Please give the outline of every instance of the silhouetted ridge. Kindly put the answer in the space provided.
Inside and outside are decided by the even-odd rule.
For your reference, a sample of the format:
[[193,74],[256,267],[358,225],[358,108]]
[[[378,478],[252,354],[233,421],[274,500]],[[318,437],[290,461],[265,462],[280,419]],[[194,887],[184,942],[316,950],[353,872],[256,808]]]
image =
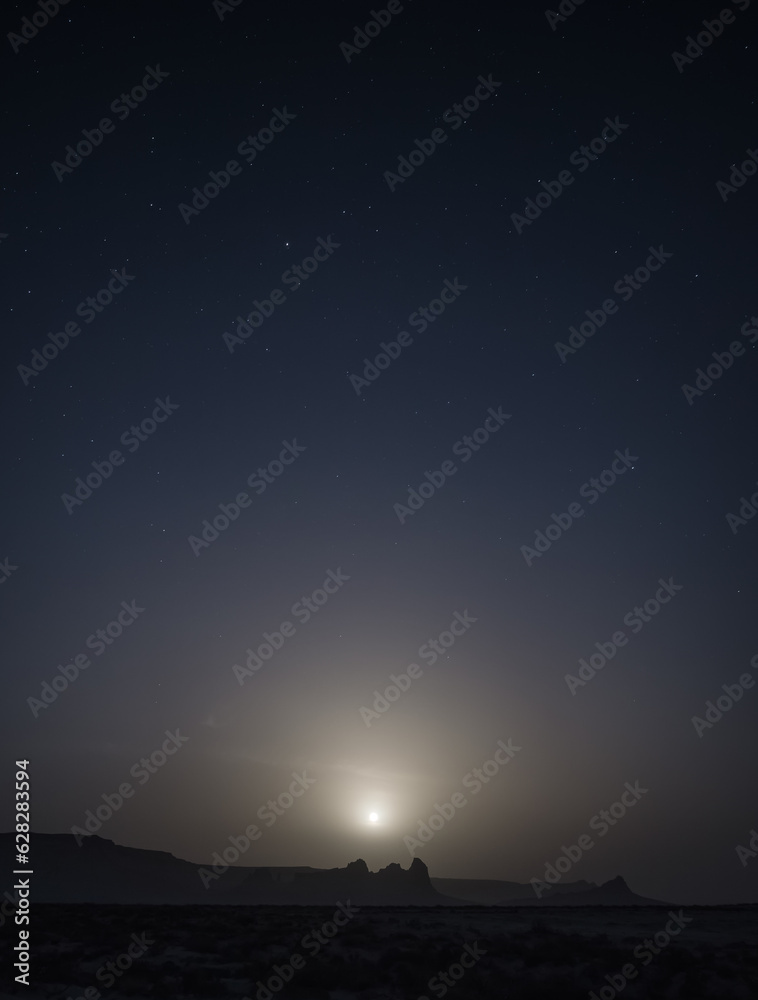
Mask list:
[[[354,905],[384,905],[451,906],[472,905],[543,906],[588,906],[670,905],[635,895],[620,875],[600,886],[585,882],[558,883],[537,900],[531,886],[492,880],[431,879],[425,862],[415,857],[407,870],[395,862],[373,873],[362,858],[349,862],[344,868],[318,869],[305,866],[263,867],[224,864],[220,855],[203,866],[182,860],[167,852],[127,847],[95,835],[79,839],[70,834],[33,834],[35,854],[35,899],[41,903],[303,905],[333,905],[350,900]],[[10,855],[14,834],[0,834],[0,848]]]
[[369,870],[365,861],[359,858],[355,861],[348,863],[346,870],[350,875],[357,877],[364,877],[369,874]]

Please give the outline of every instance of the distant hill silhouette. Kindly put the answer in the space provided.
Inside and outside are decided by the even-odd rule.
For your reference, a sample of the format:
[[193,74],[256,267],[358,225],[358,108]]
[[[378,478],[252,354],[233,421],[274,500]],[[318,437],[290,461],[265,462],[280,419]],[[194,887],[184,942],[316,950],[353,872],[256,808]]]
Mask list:
[[[214,871],[211,865],[202,866],[178,859],[169,853],[122,846],[98,836],[83,837],[80,847],[72,834],[33,834],[34,866],[34,897],[37,902],[119,904],[259,904],[330,905],[349,898],[355,905],[459,905],[461,901],[445,898],[432,887],[426,865],[416,857],[407,870],[394,863],[375,873],[369,871],[365,861],[359,859],[342,868],[324,870],[305,867],[275,868],[257,868],[234,866]],[[0,844],[7,858],[12,846],[12,834],[0,834]]]
[[[432,877],[431,882],[435,889],[446,895],[476,904],[487,905],[509,904],[516,900],[522,900],[528,893],[536,900],[531,884],[497,880],[471,879],[439,878]],[[548,891],[553,894],[576,893],[597,888],[595,883],[583,881],[564,883],[558,883]]]
[[622,876],[618,876],[599,886],[595,885],[580,891],[566,891],[575,888],[576,884],[562,887],[562,891],[558,892],[559,884],[544,893],[539,900],[533,892],[531,896],[518,899],[509,899],[507,905],[532,906],[670,906],[674,904],[640,896],[631,891]]
[[283,877],[274,869],[259,869],[249,874],[229,895],[229,902],[273,904],[287,903],[325,905],[348,898],[357,905],[455,905],[460,901],[445,898],[432,887],[426,865],[416,857],[406,871],[396,862],[373,874],[362,859],[349,863],[346,868],[294,870]]
[[[533,906],[622,905],[670,905],[636,896],[620,877],[599,886],[584,881],[555,885],[538,901],[530,885],[493,880],[431,879],[424,861],[416,857],[407,870],[395,863],[373,873],[361,858],[343,868],[317,869],[305,866],[256,868],[239,865],[213,869],[211,864],[200,866],[163,852],[122,846],[95,835],[83,838],[80,847],[72,834],[33,834],[34,898],[39,903],[142,904],[329,905],[349,899],[356,905],[466,906],[471,905]],[[13,833],[0,834],[0,844],[6,857],[12,852]]]

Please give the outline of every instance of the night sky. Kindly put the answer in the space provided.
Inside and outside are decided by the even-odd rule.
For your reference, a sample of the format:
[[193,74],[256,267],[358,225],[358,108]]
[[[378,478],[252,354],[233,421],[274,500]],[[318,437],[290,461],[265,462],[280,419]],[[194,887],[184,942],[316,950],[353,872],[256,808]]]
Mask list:
[[[30,760],[33,831],[66,834],[127,782],[133,793],[97,831],[102,837],[204,863],[254,823],[263,832],[239,864],[335,867],[362,856],[371,869],[420,856],[434,876],[530,881],[586,833],[594,843],[563,878],[602,882],[621,873],[638,894],[681,903],[752,902],[758,895],[758,860],[738,857],[756,825],[758,467],[754,445],[758,351],[755,5],[746,0],[665,8],[655,3],[562,5],[562,20],[537,5],[393,3],[370,38],[371,5],[186,4],[175,10],[140,1],[114,7],[73,0],[24,39],[21,24],[41,8],[29,1],[5,9],[2,254],[4,280],[2,612],[7,636],[2,728],[7,789],[16,759]],[[458,792],[459,807],[413,854],[408,839]],[[725,12],[701,51],[695,37]],[[628,805],[597,821],[625,793]]]

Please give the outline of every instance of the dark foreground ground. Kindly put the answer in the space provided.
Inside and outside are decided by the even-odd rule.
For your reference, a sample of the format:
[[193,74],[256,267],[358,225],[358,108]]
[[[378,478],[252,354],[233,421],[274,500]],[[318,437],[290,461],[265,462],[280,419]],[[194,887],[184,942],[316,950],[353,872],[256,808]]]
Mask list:
[[247,997],[254,1000],[412,1000],[450,995],[450,1000],[587,1000],[593,991],[601,1000],[655,998],[754,1000],[758,995],[758,907],[691,907],[671,910],[660,908],[501,909],[475,906],[463,908],[366,907],[354,914],[346,907],[172,907],[36,905],[32,914],[31,987],[15,984],[12,952],[17,930],[9,919],[2,929],[2,997],[53,998],[165,998],[211,1000]]

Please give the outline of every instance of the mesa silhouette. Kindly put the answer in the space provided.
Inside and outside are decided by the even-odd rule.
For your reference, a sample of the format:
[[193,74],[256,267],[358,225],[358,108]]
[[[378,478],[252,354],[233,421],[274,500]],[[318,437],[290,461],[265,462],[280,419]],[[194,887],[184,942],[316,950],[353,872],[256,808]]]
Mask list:
[[[635,895],[620,876],[600,886],[586,881],[560,883],[537,900],[530,884],[495,880],[431,878],[424,862],[416,857],[406,870],[396,863],[372,873],[363,859],[352,861],[345,868],[215,866],[194,864],[164,852],[123,846],[95,835],[82,839],[81,846],[72,834],[35,834],[35,898],[38,903],[265,905],[329,905],[349,898],[355,905],[398,906],[629,906],[672,905]],[[0,834],[0,845],[11,850],[12,834]]]

